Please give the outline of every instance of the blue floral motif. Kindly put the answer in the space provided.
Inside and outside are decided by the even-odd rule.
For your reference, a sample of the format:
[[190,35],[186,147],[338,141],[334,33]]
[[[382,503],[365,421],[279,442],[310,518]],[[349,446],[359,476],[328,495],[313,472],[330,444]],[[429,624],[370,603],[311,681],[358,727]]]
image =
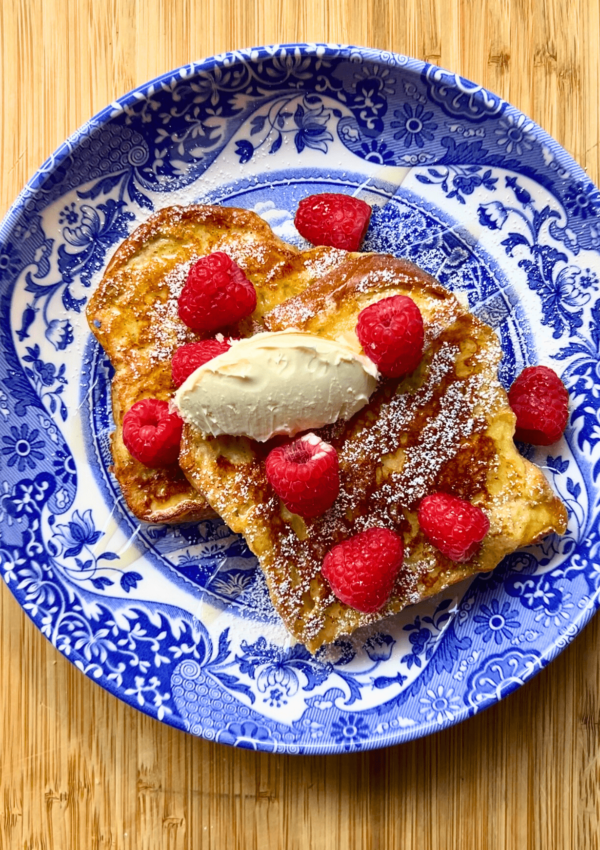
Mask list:
[[[417,180],[424,184],[439,185],[446,194],[447,199],[455,199],[465,205],[465,195],[471,195],[477,188],[482,187],[492,191],[496,190],[497,177],[493,177],[491,169],[478,166],[447,166],[447,167],[427,168],[427,175],[417,174]],[[495,229],[499,226],[494,220],[490,220],[489,226]],[[494,205],[487,204],[486,208]]]
[[0,280],[4,278],[8,279],[12,277],[18,272],[22,265],[22,259],[18,251],[12,243],[7,243],[2,247],[0,247]]
[[437,124],[433,122],[433,112],[424,110],[423,106],[419,104],[414,107],[405,102],[402,109],[394,110],[394,115],[398,120],[391,122],[391,128],[398,128],[394,135],[394,139],[402,141],[404,147],[409,149],[413,144],[422,149],[427,141],[432,141],[434,137],[434,132],[437,128]]
[[508,114],[500,120],[498,128],[494,131],[497,138],[497,144],[503,148],[507,154],[517,153],[520,157],[525,152],[531,150],[533,146],[535,137],[533,132],[534,128],[534,124],[523,115],[516,116],[512,114]]
[[422,667],[422,661],[420,657],[425,651],[426,645],[432,637],[432,633],[429,629],[421,627],[421,621],[418,616],[414,623],[403,627],[406,630],[413,630],[409,636],[409,640],[411,644],[411,653],[407,655],[403,656],[402,660],[410,670],[413,664],[418,667]]
[[[462,719],[519,686],[574,636],[598,604],[600,587],[597,479],[600,475],[600,348],[596,258],[574,261],[580,251],[600,249],[600,196],[581,172],[525,118],[477,85],[411,60],[353,48],[307,45],[242,51],[182,69],[120,100],[68,142],[34,178],[5,224],[0,241],[1,315],[18,319],[0,322],[0,460],[6,480],[0,481],[0,573],[45,635],[81,670],[153,716],[212,739],[259,750],[295,752],[353,749],[402,740]],[[512,556],[492,574],[477,576],[456,608],[418,609],[365,640],[343,640],[312,657],[303,648],[278,646],[258,637],[256,625],[273,616],[252,555],[215,521],[175,529],[142,529],[123,511],[114,490],[108,494],[120,532],[134,533],[148,560],[171,579],[229,609],[227,616],[254,617],[252,640],[229,635],[218,615],[208,629],[190,614],[162,600],[142,600],[146,571],[121,568],[117,551],[106,551],[101,508],[90,509],[59,427],[77,407],[77,387],[66,383],[67,352],[79,345],[86,290],[111,250],[129,231],[136,213],[169,203],[169,193],[195,181],[229,145],[238,151],[242,177],[239,187],[219,188],[226,203],[265,204],[255,167],[245,183],[243,166],[260,146],[275,171],[297,153],[306,174],[284,172],[269,185],[274,227],[291,216],[281,181],[331,186],[331,191],[363,189],[375,201],[366,247],[408,257],[460,292],[499,331],[506,354],[502,381],[534,352],[512,285],[501,289],[495,264],[460,226],[465,211],[503,243],[502,273],[519,263],[558,343],[547,352],[564,366],[562,376],[570,392],[571,424],[559,453],[543,462],[569,513],[569,534]],[[361,160],[380,165],[418,166],[391,200],[385,169],[362,169]],[[110,406],[94,417],[97,456],[109,465]],[[334,138],[350,152],[342,164],[350,181],[327,158]],[[92,352],[84,405],[95,404],[96,355]],[[461,215],[456,222],[434,205],[442,194]],[[36,455],[19,456],[22,430]],[[307,171],[321,160],[324,170]]]
[[403,630],[409,632],[409,641],[411,645],[411,652],[401,658],[401,662],[406,664],[409,670],[413,665],[420,668],[425,660],[429,660],[433,653],[435,641],[441,632],[443,625],[449,621],[451,617],[449,610],[452,601],[448,599],[439,603],[432,617],[428,616],[417,616],[414,622],[404,626]]
[[75,628],[70,637],[70,645],[76,651],[81,652],[88,662],[96,661],[103,664],[107,659],[109,654],[117,649],[117,645],[109,638],[110,632],[109,628],[100,629],[93,633],[83,628]]
[[279,707],[288,703],[287,696],[287,692],[278,687],[273,687],[269,692],[265,700],[272,708],[274,706]]
[[542,662],[539,654],[536,650],[523,651],[512,648],[499,655],[490,655],[484,662],[472,675],[468,681],[465,702],[471,706],[471,712],[475,713],[502,698],[524,683],[527,679],[542,667]]
[[423,69],[422,76],[427,85],[427,90],[430,100],[439,104],[446,114],[472,122],[480,122],[495,116],[503,115],[508,105],[498,96],[464,78],[435,66],[426,64]]
[[519,259],[518,264],[526,273],[528,286],[538,294],[542,303],[542,323],[553,327],[553,338],[560,338],[567,330],[572,336],[583,324],[582,309],[590,300],[599,279],[595,273],[586,273],[576,266],[563,264],[568,261],[568,255],[548,243],[542,232],[545,225],[560,217],[560,213],[546,205],[542,210],[537,210],[528,191],[522,187],[514,177],[506,177],[506,188],[511,188],[520,207],[505,206],[501,201],[478,206],[480,224],[493,230],[502,230],[510,220],[526,226],[509,232],[502,244],[508,256],[513,257],[516,251],[530,255]]
[[71,323],[67,320],[52,319],[48,324],[45,332],[45,336],[53,345],[58,350],[63,350],[73,342],[73,329]]
[[391,635],[384,633],[378,633],[368,638],[365,644],[364,649],[371,660],[378,662],[387,661],[391,656],[393,648],[396,643],[395,639]]
[[342,745],[345,751],[358,750],[362,748],[363,742],[367,740],[369,736],[369,728],[366,722],[360,715],[354,714],[343,715],[332,724],[331,730],[332,736],[335,742]]
[[249,720],[241,723],[236,722],[228,724],[224,731],[219,734],[218,739],[219,742],[229,744],[235,747],[254,750],[258,749],[272,751],[275,747],[275,743],[268,728],[263,725],[259,725],[253,721]]
[[38,461],[42,461],[46,455],[40,450],[45,449],[45,443],[40,437],[39,429],[30,429],[27,424],[23,423],[20,428],[14,426],[10,426],[10,436],[6,435],[2,437],[3,446],[2,454],[6,459],[9,467],[16,466],[19,472],[35,468]]
[[[24,367],[24,372],[35,388],[38,398],[47,408],[51,414],[58,412],[63,422],[67,420],[67,409],[62,396],[67,383],[65,376],[65,364],[63,363],[57,368],[54,363],[43,361],[40,356],[40,348],[37,344],[26,348],[26,354],[22,358],[24,363],[31,364]],[[56,349],[60,349],[66,347],[57,345]],[[70,340],[74,338],[71,331]]]
[[235,661],[240,673],[256,681],[257,692],[265,694],[263,700],[269,704],[283,705],[300,691],[310,692],[335,675],[345,690],[339,690],[347,706],[361,700],[363,689],[370,687],[380,690],[405,683],[406,677],[399,673],[393,676],[369,676],[376,668],[390,658],[396,641],[392,636],[384,633],[376,633],[365,642],[364,651],[374,665],[357,673],[345,669],[356,658],[356,649],[349,643],[340,638],[329,648],[313,657],[304,646],[297,644],[287,649],[268,643],[262,636],[253,645],[241,640],[241,655],[236,656]]
[[[142,575],[134,571],[124,571],[119,568],[100,564],[100,560],[109,561],[119,560],[120,555],[110,551],[105,551],[96,556],[92,549],[105,533],[95,528],[91,508],[82,514],[76,510],[67,524],[57,524],[49,546],[50,551],[56,554],[60,553],[63,559],[74,559],[77,568],[61,566],[70,578],[76,581],[90,581],[95,589],[103,591],[115,583],[106,574],[117,574],[121,588],[127,593],[136,588],[138,583],[143,579]],[[85,560],[79,557],[83,552]]]
[[51,319],[48,313],[51,301],[56,294],[62,291],[62,308],[67,311],[81,312],[86,299],[74,297],[71,286],[78,278],[85,287],[90,287],[92,277],[103,265],[106,253],[111,246],[128,235],[128,224],[134,217],[133,213],[125,210],[125,202],[110,198],[104,203],[99,203],[96,208],[84,203],[78,212],[76,225],[64,227],[63,234],[66,244],[77,250],[69,251],[64,243],[58,247],[58,268],[62,278],[54,283],[43,283],[37,282],[49,273],[50,267],[45,268],[35,276],[27,271],[25,291],[33,293],[33,300],[25,309],[22,326],[19,335],[21,339],[25,338],[39,308],[39,302],[43,302],[42,314],[46,327],[45,336],[57,350],[63,350],[73,342],[73,328],[68,319]]
[[133,220],[133,214],[124,210],[125,205],[123,201],[116,201],[110,199],[94,208],[87,204],[82,204],[80,221],[76,226],[64,228],[63,233],[66,242],[77,251],[69,252],[65,246],[59,246],[59,269],[65,282],[70,282],[78,275],[85,286],[90,286],[92,275],[101,268],[107,250],[114,244],[128,236],[127,222]]
[[[158,181],[153,167],[154,163],[150,163],[150,154],[147,141],[140,132],[134,131],[116,120],[99,127],[91,127],[75,147],[49,176],[42,190],[48,202],[66,193],[69,189],[78,188],[84,183],[95,182],[90,190],[78,192],[78,197],[95,198],[119,185],[119,198],[128,197],[131,202],[150,209],[152,205],[147,197],[140,197],[139,186],[156,185]],[[155,154],[160,156],[160,148],[156,148]]]
[[92,518],[92,514],[91,509],[84,512],[83,516],[77,511],[74,512],[72,521],[64,525],[58,525],[53,539],[63,547],[62,555],[67,558],[79,555],[84,547],[92,546],[102,537],[102,531],[96,530]]
[[382,127],[381,119],[387,110],[387,100],[380,95],[381,84],[378,78],[372,78],[367,80],[362,80],[357,84],[355,96],[352,100],[353,110],[365,133],[369,135],[372,131],[379,132]]
[[[592,307],[588,333],[578,332],[567,345],[559,350],[554,356],[559,361],[570,360],[569,365],[561,377],[569,390],[573,411],[570,416],[572,425],[576,427],[577,443],[581,450],[590,450],[600,442],[600,419],[598,414],[600,399],[600,301]],[[595,480],[600,473],[600,459],[593,466],[592,474]],[[594,404],[585,403],[589,396],[594,400]]]
[[[388,110],[388,97],[394,94],[396,79],[391,74],[389,68],[379,64],[362,63],[352,68],[351,81],[342,72],[335,76],[343,81],[342,87],[335,92],[339,100],[350,108],[356,121],[356,125],[366,137],[375,137],[384,130],[383,120]],[[345,66],[341,65],[340,72],[346,70]]]
[[549,469],[556,474],[562,474],[566,472],[570,465],[570,461],[562,459],[562,456],[558,456],[555,458],[549,455],[546,459],[546,464]]
[[514,635],[514,630],[520,627],[521,623],[516,618],[517,613],[516,609],[511,609],[510,603],[506,601],[501,606],[497,599],[492,599],[490,608],[483,603],[479,609],[480,613],[472,618],[478,624],[475,628],[475,633],[481,635],[485,644],[493,639],[498,646],[504,640],[510,640]]
[[[222,665],[228,661],[230,646],[226,630],[221,636],[215,653],[205,631],[194,633],[189,622],[183,622],[175,627],[162,613],[147,615],[141,603],[118,625],[109,607],[97,606],[97,619],[87,619],[71,587],[66,590],[57,579],[62,569],[55,557],[56,545],[50,541],[44,547],[39,517],[55,491],[54,477],[42,472],[34,480],[24,479],[10,492],[3,493],[0,506],[9,523],[16,520],[21,529],[22,545],[13,546],[0,539],[0,566],[6,581],[14,584],[23,598],[23,605],[33,617],[41,616],[41,629],[62,652],[73,659],[79,668],[96,679],[105,676],[116,687],[121,688],[142,708],[152,707],[153,713],[161,719],[172,713],[171,697],[158,675],[147,675],[152,668],[158,672],[188,656],[198,670],[198,663],[220,683],[243,694],[248,694],[248,689],[231,676],[221,672]],[[64,552],[74,557],[99,540],[90,512],[80,513],[75,511],[69,523],[57,527],[53,539]],[[103,553],[110,561],[112,553]],[[53,612],[55,617],[48,617],[48,611]],[[29,557],[20,557],[21,551]]]
[[534,620],[547,628],[551,625],[562,626],[571,618],[575,603],[571,601],[572,593],[565,591],[563,572],[559,570],[546,574],[521,578],[513,577],[506,586],[506,590],[511,596],[515,596],[523,607],[535,612]]
[[575,217],[585,220],[589,218],[596,218],[600,216],[600,193],[592,183],[584,184],[580,183],[569,185],[564,195],[564,202],[565,206]]
[[[328,148],[327,142],[333,141],[333,135],[326,129],[330,115],[320,102],[313,108],[306,108],[300,104],[297,105],[293,118],[298,130],[294,137],[294,140],[298,154],[302,152],[306,147],[326,153]],[[305,98],[305,104],[313,103],[313,99]]]
[[[181,651],[171,648],[176,660],[184,655],[184,659],[178,666],[171,679],[176,701],[186,703],[184,711],[190,715],[189,722],[197,723],[198,698],[208,694],[213,699],[217,699],[222,707],[223,703],[233,704],[234,695],[246,697],[252,705],[256,698],[252,689],[242,682],[239,678],[226,670],[234,665],[231,656],[231,642],[229,638],[229,629],[225,629],[219,636],[217,650],[213,652],[212,644],[207,634],[203,632],[202,646],[198,645],[194,646],[184,645]],[[205,723],[212,724],[205,709],[202,713]],[[246,709],[241,716],[249,716],[250,712]],[[260,714],[255,715],[260,718]]]
[[492,230],[501,230],[506,222],[509,214],[504,204],[498,201],[480,205],[478,209],[480,223],[484,226]]
[[271,105],[267,113],[257,115],[252,119],[250,135],[260,137],[253,142],[247,139],[241,139],[236,142],[236,152],[242,165],[249,161],[257,150],[269,142],[268,154],[276,154],[281,148],[285,134],[292,134],[297,152],[301,153],[307,148],[327,153],[329,142],[333,141],[333,136],[326,127],[333,113],[325,109],[321,99],[316,96],[306,96],[302,98],[289,97],[277,100]]
[[53,476],[45,472],[40,472],[34,480],[27,478],[21,479],[12,489],[11,493],[4,493],[2,497],[3,508],[9,516],[17,520],[28,517],[33,523],[57,487]]
[[362,143],[359,150],[353,151],[367,161],[391,166],[396,165],[394,153],[385,142],[376,140]]
[[240,673],[245,674],[256,680],[258,691],[267,694],[266,701],[272,701],[272,688],[280,688],[284,697],[291,697],[298,691],[300,684],[298,673],[302,673],[305,681],[303,690],[308,691],[312,690],[327,679],[331,671],[331,665],[321,663],[314,658],[303,645],[297,644],[287,650],[269,644],[262,636],[253,645],[242,640],[241,645],[242,654],[236,657],[239,667]]
[[431,688],[427,689],[424,696],[419,699],[421,706],[419,710],[425,717],[428,722],[434,721],[441,726],[446,722],[454,719],[460,707],[460,698],[454,694],[454,688],[445,689],[440,684],[435,690]]
[[79,220],[79,212],[77,211],[75,202],[71,202],[62,209],[59,215],[59,224],[64,225],[62,224],[75,225]]

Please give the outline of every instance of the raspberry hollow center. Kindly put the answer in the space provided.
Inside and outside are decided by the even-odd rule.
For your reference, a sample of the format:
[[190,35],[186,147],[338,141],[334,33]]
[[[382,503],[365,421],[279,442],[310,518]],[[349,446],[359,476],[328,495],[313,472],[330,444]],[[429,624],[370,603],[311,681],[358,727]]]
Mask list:
[[288,462],[298,466],[302,466],[308,464],[312,461],[318,460],[326,456],[331,449],[318,436],[310,432],[293,443],[288,445],[285,450],[285,457]]
[[158,426],[158,419],[156,419],[152,422],[145,422],[140,428],[139,432],[141,440],[148,440],[152,439],[155,433]]
[[308,463],[314,458],[314,453],[304,444],[297,443],[289,447],[287,454],[288,461],[297,465],[303,465]]

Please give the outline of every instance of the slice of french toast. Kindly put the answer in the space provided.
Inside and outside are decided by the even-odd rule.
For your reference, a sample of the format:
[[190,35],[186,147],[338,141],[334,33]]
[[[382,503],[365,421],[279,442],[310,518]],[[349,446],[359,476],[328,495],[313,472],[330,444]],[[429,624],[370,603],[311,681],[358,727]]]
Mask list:
[[[542,472],[519,454],[513,441],[515,418],[496,374],[502,351],[493,330],[475,317],[432,277],[406,261],[379,255],[347,255],[346,259],[311,286],[265,313],[264,325],[270,332],[293,328],[352,344],[360,351],[355,329],[359,312],[374,301],[393,295],[408,295],[419,305],[425,324],[425,351],[419,368],[403,380],[384,379],[366,406],[349,421],[340,421],[317,432],[339,452],[341,488],[335,505],[322,516],[307,521],[288,511],[268,484],[264,461],[272,445],[240,437],[207,438],[186,424],[179,462],[189,480],[234,531],[242,533],[265,573],[273,604],[293,636],[314,652],[322,645],[391,614],[477,572],[492,570],[505,555],[552,532],[565,533],[567,517],[565,507],[552,491]],[[375,614],[364,614],[337,600],[320,571],[324,555],[338,542],[375,525],[401,533],[405,546],[404,563],[388,603]],[[477,554],[467,563],[456,565],[425,540],[417,521],[417,506],[425,495],[438,491],[448,492],[483,507],[490,521],[490,530]]]
[[297,294],[346,258],[346,252],[322,246],[303,252],[281,241],[258,215],[247,210],[206,205],[166,208],[151,217],[123,242],[112,258],[100,283],[88,304],[87,315],[90,328],[106,352],[115,371],[112,383],[113,418],[116,426],[112,436],[113,470],[128,506],[138,518],[147,522],[167,523],[197,520],[213,514],[206,500],[188,481],[177,465],[161,468],[148,468],[133,458],[125,448],[122,438],[123,416],[135,402],[148,396],[169,401],[175,389],[171,376],[171,361],[174,350],[181,345],[202,338],[184,325],[177,315],[177,300],[186,280],[188,269],[196,259],[216,251],[226,252],[245,272],[257,290],[257,307],[252,315],[227,331],[245,337],[263,328],[263,317],[280,302]]

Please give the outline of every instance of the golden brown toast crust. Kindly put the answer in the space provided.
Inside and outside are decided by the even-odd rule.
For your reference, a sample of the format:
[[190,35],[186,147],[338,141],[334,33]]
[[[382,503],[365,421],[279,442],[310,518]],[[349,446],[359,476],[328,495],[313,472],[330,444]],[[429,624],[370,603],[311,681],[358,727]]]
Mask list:
[[[493,331],[462,307],[456,298],[432,278],[408,262],[378,255],[352,255],[329,275],[265,315],[265,326],[272,331],[295,327],[308,332],[357,343],[354,331],[359,310],[383,297],[402,293],[413,298],[421,309],[425,325],[426,348],[420,367],[403,381],[384,380],[366,407],[350,420],[322,429],[318,433],[335,446],[340,460],[341,491],[335,505],[321,517],[305,521],[287,511],[267,482],[264,460],[270,447],[244,438],[205,438],[186,425],[180,462],[187,476],[234,531],[242,532],[266,575],[273,604],[292,634],[314,652],[324,643],[397,611],[475,573],[493,569],[505,555],[554,531],[565,532],[566,512],[539,469],[521,457],[513,443],[514,417],[496,374],[502,351]],[[389,603],[378,613],[365,615],[337,601],[320,572],[324,555],[336,543],[371,526],[387,526],[404,536],[406,558]],[[468,564],[455,565],[425,540],[416,520],[416,507],[425,494],[443,490],[483,506],[490,520],[490,531],[479,552]]]
[[113,415],[116,427],[112,437],[113,469],[128,506],[139,519],[149,522],[177,522],[197,520],[213,514],[205,499],[187,480],[178,466],[156,469],[147,468],[130,456],[122,441],[122,424],[125,413],[137,401],[148,396],[168,401],[176,389],[171,378],[171,360],[174,350],[181,345],[202,338],[182,324],[177,314],[177,298],[185,282],[187,270],[194,260],[215,251],[226,251],[244,270],[257,290],[257,307],[253,315],[227,331],[244,336],[263,329],[262,318],[281,301],[298,293],[328,269],[341,262],[347,254],[332,248],[316,248],[303,253],[281,241],[257,214],[245,210],[205,205],[170,207],[155,214],[125,240],[110,261],[103,278],[88,305],[87,316],[91,330],[105,350],[115,370],[112,386]]

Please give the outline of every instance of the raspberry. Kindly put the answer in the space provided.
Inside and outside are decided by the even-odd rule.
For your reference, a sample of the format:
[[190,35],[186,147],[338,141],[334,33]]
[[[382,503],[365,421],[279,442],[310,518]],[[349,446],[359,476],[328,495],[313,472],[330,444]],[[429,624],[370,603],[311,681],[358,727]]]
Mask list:
[[364,613],[370,613],[379,610],[387,601],[391,595],[396,578],[403,562],[404,547],[402,538],[392,531],[382,528],[371,528],[352,537],[333,547],[323,560],[322,573],[329,583],[336,597],[346,604]]
[[330,508],[338,496],[339,490],[339,465],[337,453],[333,447],[322,440],[315,433],[308,433],[292,442],[275,448],[268,455],[266,461],[266,473],[270,484],[289,510],[306,518],[318,516]]
[[424,498],[418,508],[418,520],[421,528],[429,542],[450,559],[456,562],[466,562],[473,556],[489,530],[489,520],[482,509],[466,501],[445,493],[436,493]]
[[413,300],[406,296],[398,295],[382,299],[368,306],[359,313],[356,331],[359,340],[367,356],[375,363],[382,374],[387,377],[400,377],[413,371],[421,360],[424,342],[424,327],[421,312]]
[[209,333],[237,322],[252,313],[256,306],[256,290],[241,268],[224,252],[215,252],[198,260],[189,270],[187,281],[179,297],[178,308],[179,317],[191,329]]
[[300,234],[315,245],[324,245],[351,251],[358,251],[368,228],[372,208],[365,202],[348,195],[331,193],[324,193],[307,197],[300,201],[295,218],[295,225]]
[[229,350],[232,341],[226,339],[209,339],[186,344],[180,347],[174,352],[172,360],[172,375],[173,381],[177,387],[181,386],[188,377],[197,369],[205,363]]
[[136,460],[149,467],[162,467],[175,463],[178,459],[183,422],[177,413],[170,413],[168,402],[152,398],[146,398],[135,403],[125,415],[123,422],[123,441],[127,449]]
[[515,439],[536,445],[547,446],[559,440],[565,430],[568,420],[568,392],[558,375],[550,368],[543,366],[525,368],[512,385],[508,394],[509,403],[516,416],[516,428]]

